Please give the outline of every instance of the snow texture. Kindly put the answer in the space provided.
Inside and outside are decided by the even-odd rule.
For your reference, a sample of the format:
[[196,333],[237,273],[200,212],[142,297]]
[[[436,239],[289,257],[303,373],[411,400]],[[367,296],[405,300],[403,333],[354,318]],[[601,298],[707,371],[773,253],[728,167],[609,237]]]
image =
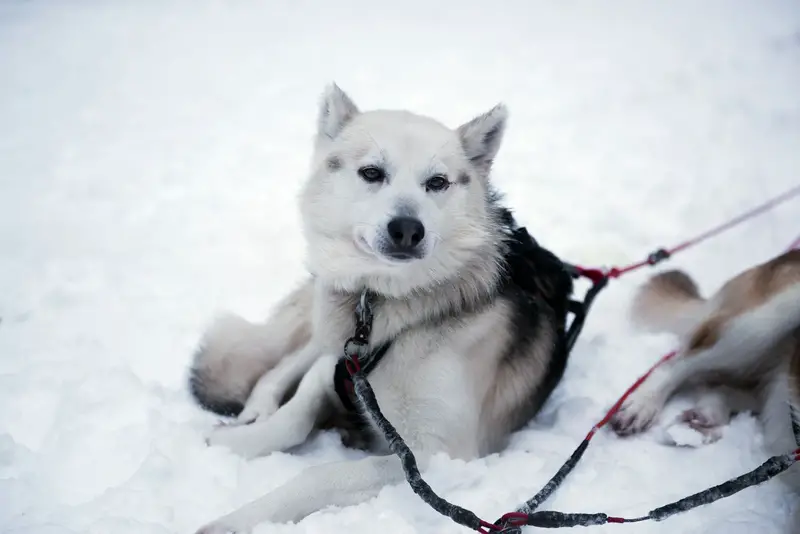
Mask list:
[[[362,108],[405,107],[455,126],[503,100],[510,108],[509,129],[494,168],[495,182],[537,241],[569,261],[592,266],[622,265],[694,234],[793,186],[800,178],[800,8],[792,0],[552,1],[257,1],[185,0],[128,2],[5,0],[0,7],[0,532],[19,534],[184,534],[277,486],[312,464],[361,456],[325,433],[293,451],[248,461],[203,442],[202,433],[216,419],[193,405],[186,391],[187,364],[202,331],[216,314],[228,310],[258,321],[302,274],[305,265],[295,197],[307,171],[319,94],[334,79]],[[441,496],[491,521],[526,501],[547,481],[621,392],[673,344],[668,336],[633,333],[625,313],[633,290],[653,269],[613,281],[598,298],[561,384],[541,414],[501,453],[469,463],[436,456],[424,477]],[[632,517],[751,470],[767,458],[759,425],[748,413],[735,417],[718,442],[700,447],[664,446],[657,431],[623,440],[603,430],[546,508]],[[785,532],[798,501],[774,481],[661,522],[591,527],[596,533],[776,534]],[[800,207],[795,201],[663,264],[690,270],[706,294],[739,270],[776,254],[800,232]],[[395,485],[359,506],[317,512],[296,525],[261,525],[255,533],[459,533],[467,530],[432,511],[406,485]],[[659,423],[662,429],[679,411],[675,402]]]

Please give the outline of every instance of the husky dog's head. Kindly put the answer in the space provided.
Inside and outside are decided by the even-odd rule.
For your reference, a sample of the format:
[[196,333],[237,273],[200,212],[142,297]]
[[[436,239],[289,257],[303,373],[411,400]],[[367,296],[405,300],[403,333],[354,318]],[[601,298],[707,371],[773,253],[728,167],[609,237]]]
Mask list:
[[339,289],[355,292],[365,286],[387,295],[400,296],[456,277],[466,267],[481,263],[492,267],[487,273],[494,272],[498,242],[496,214],[492,209],[488,179],[491,166],[502,140],[507,114],[506,107],[499,105],[453,130],[431,118],[397,110],[361,111],[339,87],[333,84],[326,90],[321,103],[311,175],[301,194],[301,210],[308,247],[309,267],[314,274]]

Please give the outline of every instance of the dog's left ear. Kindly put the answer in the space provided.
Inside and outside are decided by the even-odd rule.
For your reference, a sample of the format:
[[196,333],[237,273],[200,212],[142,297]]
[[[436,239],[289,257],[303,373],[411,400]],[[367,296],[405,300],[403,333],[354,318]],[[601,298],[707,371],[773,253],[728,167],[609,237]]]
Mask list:
[[493,161],[500,147],[506,125],[508,114],[507,108],[502,104],[498,104],[489,111],[473,119],[457,128],[457,132],[466,156],[475,167],[484,177],[488,175]]

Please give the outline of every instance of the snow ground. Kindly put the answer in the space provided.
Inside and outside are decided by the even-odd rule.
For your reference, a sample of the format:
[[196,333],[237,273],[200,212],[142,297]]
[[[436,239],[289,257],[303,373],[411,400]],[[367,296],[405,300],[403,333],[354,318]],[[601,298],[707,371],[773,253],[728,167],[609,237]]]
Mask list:
[[[800,152],[800,11],[795,2],[692,0],[663,3],[629,0],[600,5],[587,1],[442,2],[288,1],[56,2],[10,0],[0,3],[0,462],[0,532],[34,534],[183,534],[280,484],[308,465],[354,455],[324,434],[292,454],[276,454],[250,462],[203,443],[200,432],[216,419],[193,406],[184,387],[189,356],[202,329],[216,313],[228,309],[257,321],[304,270],[295,196],[306,171],[318,95],[334,79],[363,107],[406,107],[456,125],[502,100],[511,107],[510,129],[495,168],[495,180],[535,236],[566,259],[591,265],[623,264],[710,226],[797,183]],[[599,299],[562,384],[541,417],[517,435],[504,453],[469,463],[438,459],[427,478],[446,497],[492,520],[532,495],[558,467],[593,423],[628,385],[671,345],[670,338],[632,333],[624,316],[632,290],[648,271],[613,283]],[[713,447],[674,449],[659,444],[655,433],[625,441],[605,432],[596,438],[580,467],[548,504],[553,509],[634,515],[749,470],[766,458],[758,426],[750,416],[740,416]],[[797,502],[774,482],[661,523],[596,527],[592,533],[788,533],[787,515]],[[797,202],[675,258],[669,266],[688,268],[709,292],[730,275],[779,251],[800,232]],[[316,513],[297,525],[263,525],[256,533],[467,532],[434,513],[402,484],[359,506]]]

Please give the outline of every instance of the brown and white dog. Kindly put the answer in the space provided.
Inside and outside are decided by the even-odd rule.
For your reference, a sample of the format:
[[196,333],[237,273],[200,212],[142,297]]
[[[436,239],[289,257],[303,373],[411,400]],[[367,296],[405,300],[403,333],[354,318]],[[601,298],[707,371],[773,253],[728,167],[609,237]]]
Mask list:
[[[676,356],[658,367],[622,407],[611,422],[619,435],[628,435],[645,430],[652,424],[670,398],[681,390],[690,390],[698,396],[695,406],[681,414],[673,424],[687,425],[704,436],[703,443],[717,441],[734,412],[749,410],[759,415],[770,454],[783,454],[799,447],[794,430],[800,410],[800,250],[792,250],[743,272],[728,281],[709,299],[702,298],[694,281],[682,271],[672,270],[655,275],[640,288],[633,301],[632,320],[647,330],[675,333],[681,340]],[[796,490],[800,491],[800,468],[793,466],[780,478]]]

